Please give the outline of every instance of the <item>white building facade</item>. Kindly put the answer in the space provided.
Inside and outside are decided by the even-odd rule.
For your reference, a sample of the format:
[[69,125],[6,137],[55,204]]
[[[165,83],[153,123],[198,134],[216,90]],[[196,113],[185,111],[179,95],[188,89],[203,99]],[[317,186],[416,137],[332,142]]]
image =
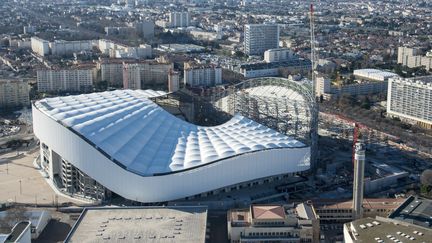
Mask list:
[[167,86],[169,73],[174,67],[172,63],[160,63],[153,61],[144,61],[146,62],[130,63],[123,63],[123,88],[128,89],[141,89],[145,87],[163,85]]
[[37,70],[37,84],[39,92],[72,92],[89,90],[93,85],[94,68],[76,68],[74,69],[45,69]]
[[270,49],[265,51],[264,54],[264,61],[268,63],[273,62],[279,62],[288,61],[294,58],[294,54],[290,49],[284,48],[279,48],[277,49]]
[[402,119],[430,129],[432,128],[432,76],[425,76],[427,77],[409,79],[399,78],[390,78],[388,84],[387,107],[387,115],[394,117],[398,117]]
[[32,37],[31,40],[31,48],[33,52],[40,56],[44,56],[49,55],[50,51],[49,42],[40,38],[36,37]]
[[190,24],[190,13],[188,12],[171,12],[169,15],[169,26],[172,27],[188,27]]
[[184,71],[184,84],[192,87],[201,86],[209,87],[214,86],[221,84],[222,84],[222,69],[221,67],[213,66],[191,66],[193,67],[186,68]]
[[276,24],[249,24],[245,25],[244,32],[244,50],[247,55],[262,55],[266,50],[278,48],[279,46],[279,26]]
[[29,86],[27,82],[19,80],[0,80],[0,108],[11,108],[21,106],[26,106],[30,105],[29,92]]
[[41,162],[51,180],[62,176],[62,165],[67,162],[93,180],[92,185],[96,182],[107,191],[113,192],[127,199],[142,202],[163,202],[187,197],[261,178],[300,172],[310,169],[310,147],[296,140],[286,136],[239,115],[233,117],[230,121],[215,127],[201,127],[179,119],[169,113],[149,99],[166,93],[147,90],[117,90],[117,91],[44,99],[35,103],[33,107],[33,121],[35,135],[39,138],[41,146]]

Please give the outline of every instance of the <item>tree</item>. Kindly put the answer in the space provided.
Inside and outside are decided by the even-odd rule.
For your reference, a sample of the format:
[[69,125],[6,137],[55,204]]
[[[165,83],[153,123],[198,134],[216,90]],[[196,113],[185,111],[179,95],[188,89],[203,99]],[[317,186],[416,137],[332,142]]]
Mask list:
[[420,180],[423,185],[430,187],[432,186],[432,169],[426,169],[426,171],[425,169],[421,175]]

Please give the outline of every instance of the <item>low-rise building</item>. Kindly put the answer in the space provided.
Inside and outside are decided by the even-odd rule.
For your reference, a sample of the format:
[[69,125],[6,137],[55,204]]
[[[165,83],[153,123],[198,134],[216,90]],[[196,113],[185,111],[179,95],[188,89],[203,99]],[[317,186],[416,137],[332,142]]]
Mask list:
[[[24,211],[22,212],[22,216],[31,223],[30,232],[31,230],[31,239],[37,239],[43,231],[51,219],[51,215],[48,211],[30,210],[28,211]],[[8,217],[8,211],[4,211],[0,212],[0,220],[3,220]],[[11,221],[11,225],[9,226],[13,226],[16,222]]]
[[354,70],[353,75],[354,75],[356,79],[360,80],[369,81],[388,81],[389,78],[393,77],[397,77],[398,75],[394,73],[380,70],[376,69],[356,69],[358,70]]
[[[318,216],[321,224],[343,223],[351,221],[355,218],[353,218],[352,200],[343,200],[323,199],[318,200],[313,200],[313,205]],[[393,199],[389,198],[382,199],[378,198],[365,198],[362,205],[364,217],[371,217],[373,218],[377,216],[386,217],[390,215],[393,212],[401,205],[406,201],[402,198]]]
[[290,49],[286,48],[279,48],[275,49],[270,49],[264,52],[264,61],[268,63],[275,62],[282,62],[291,60],[294,58],[294,54]]
[[397,117],[407,122],[416,124],[425,128],[432,129],[432,75],[419,78],[390,78],[388,83],[387,104],[387,114],[392,117]]
[[206,242],[207,214],[207,208],[202,206],[194,207],[113,207],[85,208],[77,221],[64,241],[65,243],[72,242],[158,242],[202,243]]
[[348,223],[344,224],[344,239],[346,243],[357,242],[431,242],[432,234],[432,200],[427,199],[415,196],[410,196],[401,204],[388,216],[376,216],[375,219],[371,216]]
[[104,54],[109,56],[111,58],[136,58],[134,59],[143,58],[150,58],[152,55],[152,49],[150,45],[146,44],[141,44],[140,46],[136,47],[132,47],[121,44],[116,43],[110,40],[101,39],[97,41],[97,43],[98,49]]
[[294,205],[252,205],[247,209],[236,209],[228,211],[228,237],[231,243],[248,242],[319,242],[319,221],[313,207],[309,204],[301,203],[294,207]]
[[323,77],[318,77],[316,81],[316,96],[323,96],[324,99],[330,99],[340,97],[344,95],[355,96],[367,95],[376,94],[386,94],[388,87],[388,80],[394,77],[398,77],[398,75],[393,73],[374,69],[362,69],[356,70],[353,73],[356,79],[356,83],[341,85],[331,85],[330,79]]
[[203,52],[205,49],[205,47],[192,44],[161,44],[158,49],[161,51],[173,53],[186,53]]
[[10,108],[22,106],[26,106],[30,105],[29,92],[29,86],[26,81],[18,80],[0,80],[0,108]]
[[307,72],[311,69],[311,64],[310,60],[300,59],[297,58],[292,60],[283,62],[261,63],[244,64],[240,66],[240,72],[245,78],[268,77],[275,76],[279,76],[282,70],[287,70],[288,72],[296,74],[297,73]]
[[393,212],[389,215],[388,219],[390,220],[408,223],[422,227],[427,228],[432,231],[432,200],[420,197],[415,196],[411,196],[405,200],[403,204],[402,204]]
[[348,243],[361,242],[376,242],[380,243],[387,242],[421,242],[425,243],[430,241],[432,238],[432,231],[428,229],[407,223],[395,222],[389,222],[382,218],[362,218],[349,223],[344,224],[343,232],[344,234],[344,242]]
[[14,226],[9,234],[0,234],[0,243],[31,243],[31,232],[30,227],[31,223],[27,221],[23,221],[18,223]]

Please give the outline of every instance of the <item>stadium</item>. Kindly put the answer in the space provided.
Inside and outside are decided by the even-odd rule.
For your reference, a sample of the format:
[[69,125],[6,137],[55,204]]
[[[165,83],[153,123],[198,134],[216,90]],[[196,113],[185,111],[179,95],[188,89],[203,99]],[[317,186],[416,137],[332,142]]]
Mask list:
[[[70,195],[76,195],[96,200],[104,200],[114,194],[129,200],[146,203],[163,202],[187,198],[208,193],[215,193],[219,190],[229,190],[237,185],[282,175],[300,173],[311,169],[311,152],[313,145],[310,128],[312,123],[309,106],[298,105],[309,102],[303,92],[287,86],[288,80],[278,79],[280,83],[263,83],[265,79],[251,80],[247,86],[243,84],[235,88],[229,93],[221,93],[212,97],[214,107],[232,116],[220,124],[212,126],[202,126],[177,117],[155,101],[169,96],[164,92],[148,90],[120,90],[43,99],[33,103],[33,121],[35,135],[40,139],[40,166],[46,171],[49,178],[60,190]],[[245,109],[240,107],[239,93],[243,100],[246,92],[254,97],[254,108]],[[267,112],[281,110],[279,118],[269,113],[267,122],[261,103],[262,99],[267,101]],[[283,94],[274,92],[272,86],[285,85]],[[275,100],[284,99],[286,106],[274,107]],[[301,108],[307,112],[290,113],[290,109]],[[236,108],[232,109],[230,102],[236,103]],[[243,113],[235,109],[243,109]]]

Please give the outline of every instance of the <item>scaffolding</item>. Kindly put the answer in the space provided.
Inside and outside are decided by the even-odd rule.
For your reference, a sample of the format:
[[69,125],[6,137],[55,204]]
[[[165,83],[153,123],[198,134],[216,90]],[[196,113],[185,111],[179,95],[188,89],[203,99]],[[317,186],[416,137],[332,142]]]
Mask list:
[[214,107],[231,115],[240,114],[264,125],[296,139],[311,147],[311,168],[315,170],[317,161],[318,119],[318,109],[310,82],[297,82],[289,79],[268,77],[270,78],[258,78],[245,81],[234,86],[230,86],[222,92],[212,94],[211,101]]

